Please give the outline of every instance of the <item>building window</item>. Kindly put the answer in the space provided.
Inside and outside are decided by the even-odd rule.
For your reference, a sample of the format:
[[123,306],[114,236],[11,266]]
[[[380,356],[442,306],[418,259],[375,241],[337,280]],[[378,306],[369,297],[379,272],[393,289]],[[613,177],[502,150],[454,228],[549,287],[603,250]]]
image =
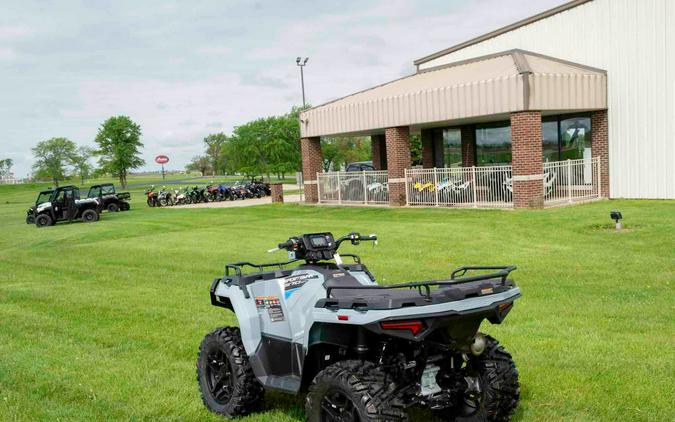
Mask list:
[[443,161],[444,167],[462,167],[461,130],[457,128],[449,128],[447,129],[443,129],[442,135],[443,145]]
[[547,117],[542,123],[543,147],[543,157],[544,161],[561,161],[587,158],[591,159],[591,139],[590,135],[591,127],[591,120],[588,115],[568,116],[563,115],[559,116]]
[[482,166],[510,164],[512,159],[511,140],[511,129],[509,121],[496,123],[476,125],[476,166]]

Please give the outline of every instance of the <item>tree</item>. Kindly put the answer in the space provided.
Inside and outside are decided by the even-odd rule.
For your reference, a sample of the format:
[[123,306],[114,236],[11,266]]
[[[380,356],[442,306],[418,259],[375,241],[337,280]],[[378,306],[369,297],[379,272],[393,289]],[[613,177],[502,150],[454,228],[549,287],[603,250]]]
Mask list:
[[93,149],[86,146],[82,146],[77,149],[76,153],[73,157],[72,162],[75,172],[79,176],[81,180],[81,184],[84,184],[86,178],[90,177],[94,171],[94,167],[89,161],[93,156],[95,151]]
[[284,115],[257,119],[239,126],[235,130],[228,144],[227,152],[229,161],[229,167],[248,176],[263,174],[269,179],[271,173],[275,173],[279,178],[283,178],[286,173],[298,170],[300,166],[299,127],[298,115],[300,108],[293,108],[290,112]]
[[329,171],[332,167],[334,171],[339,171],[341,167],[353,162],[366,161],[371,159],[371,143],[369,137],[340,137],[338,138],[327,138],[322,140],[323,166],[325,171]]
[[420,135],[411,135],[410,138],[411,162],[414,165],[422,165],[422,143]]
[[123,189],[127,187],[127,175],[130,170],[137,168],[145,164],[145,162],[140,156],[139,150],[143,145],[140,140],[141,132],[140,126],[132,121],[128,116],[115,116],[108,119],[101,125],[95,140],[100,147],[95,153],[100,156],[99,163],[103,170],[119,178],[120,183]]
[[74,156],[76,155],[76,144],[66,138],[52,138],[45,141],[39,142],[36,147],[31,148],[36,160],[33,166],[36,176],[40,178],[47,177],[51,179],[58,188],[58,181],[65,179],[66,167],[72,165]]
[[217,133],[215,134],[211,134],[205,137],[204,141],[206,148],[206,154],[209,158],[211,162],[211,166],[212,174],[221,173],[221,174],[225,172],[225,168],[224,161],[225,157],[222,152],[229,138],[223,133]]
[[0,161],[0,177],[8,177],[10,174],[11,169],[13,165],[13,160],[9,158],[1,160]]
[[186,167],[186,171],[190,172],[195,171],[200,172],[202,176],[206,175],[211,168],[211,159],[206,156],[195,156],[192,160]]

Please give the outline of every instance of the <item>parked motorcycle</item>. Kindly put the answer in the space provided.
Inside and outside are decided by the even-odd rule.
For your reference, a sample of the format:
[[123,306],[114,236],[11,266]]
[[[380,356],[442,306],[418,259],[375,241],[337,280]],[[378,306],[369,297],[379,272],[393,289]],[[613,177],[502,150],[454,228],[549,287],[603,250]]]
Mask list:
[[164,207],[167,206],[171,206],[175,204],[175,202],[171,191],[167,190],[165,186],[163,186],[158,195],[158,199],[159,205]]
[[155,189],[154,185],[144,191],[147,198],[147,202],[148,206],[153,207],[159,206],[158,193]]
[[205,197],[207,201],[208,202],[221,201],[222,197],[218,186],[215,186],[212,181],[211,184],[208,185],[205,190]]
[[177,205],[183,205],[187,204],[187,196],[184,189],[174,189],[173,192],[175,200],[174,199],[174,204]]

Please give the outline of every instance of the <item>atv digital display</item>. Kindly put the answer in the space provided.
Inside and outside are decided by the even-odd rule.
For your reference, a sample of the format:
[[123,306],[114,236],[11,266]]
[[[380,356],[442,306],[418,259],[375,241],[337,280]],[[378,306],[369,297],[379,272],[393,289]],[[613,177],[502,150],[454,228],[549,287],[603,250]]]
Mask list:
[[312,247],[317,248],[323,248],[327,246],[328,242],[325,236],[324,235],[320,235],[318,236],[314,236],[310,237],[310,242]]

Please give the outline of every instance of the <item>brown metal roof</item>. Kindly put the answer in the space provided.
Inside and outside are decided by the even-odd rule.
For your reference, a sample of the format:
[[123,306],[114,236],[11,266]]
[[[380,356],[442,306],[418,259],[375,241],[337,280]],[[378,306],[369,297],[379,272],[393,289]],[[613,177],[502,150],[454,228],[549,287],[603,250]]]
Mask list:
[[469,40],[446,49],[439,51],[416,60],[412,63],[417,66],[424,63],[462,49],[489,39],[524,26],[538,21],[573,8],[593,0],[574,0],[556,7],[506,26]]
[[303,136],[323,136],[353,133],[370,133],[388,127],[408,125],[422,125],[527,110],[573,110],[606,108],[606,71],[523,50],[515,49],[427,69],[412,75],[359,92],[310,109],[301,113],[301,132]]

